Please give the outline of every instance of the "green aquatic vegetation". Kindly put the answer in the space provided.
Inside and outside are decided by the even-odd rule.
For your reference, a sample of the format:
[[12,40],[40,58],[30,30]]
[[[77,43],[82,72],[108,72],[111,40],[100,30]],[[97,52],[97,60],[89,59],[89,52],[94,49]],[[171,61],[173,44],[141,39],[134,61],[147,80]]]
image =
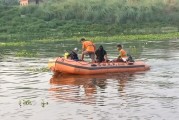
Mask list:
[[[32,105],[32,100],[28,99],[22,99],[24,100],[19,100],[18,104],[19,104],[20,107],[24,105],[24,106],[27,105]],[[43,99],[41,101],[41,106],[44,107],[50,103],[48,102]]]
[[24,41],[19,41],[21,42],[2,42],[1,41],[0,46],[9,47],[13,47],[11,46],[17,47],[15,46],[21,47],[27,45],[28,43]]
[[66,38],[60,38],[62,39],[58,38],[59,39],[51,37],[46,37],[48,38],[36,39],[32,40],[33,43],[37,43],[44,44],[52,43],[62,41]]
[[[123,41],[138,40],[148,40],[146,41],[155,40],[162,40],[175,39],[179,38],[179,32],[175,32],[173,33],[154,34],[142,34],[128,35],[120,34],[105,36],[104,35],[98,36],[88,36],[90,35],[85,36],[85,38],[96,42],[105,41]],[[71,36],[73,37],[65,38],[64,39],[62,38],[64,40],[73,40],[78,42],[83,36],[79,37],[80,36]],[[55,41],[59,41],[58,39]]]
[[109,37],[104,36],[100,36],[90,37],[92,40],[97,41],[122,41],[137,40],[162,40],[175,39],[179,38],[179,32],[174,32],[176,33],[172,33],[158,34],[152,34],[136,35],[121,35],[107,36]]
[[43,67],[41,68],[30,68],[26,69],[29,71],[36,72],[48,72],[49,70],[49,68],[47,67]]
[[38,56],[38,52],[34,52],[23,50],[21,51],[19,51],[15,53],[15,56],[18,57],[37,57]]
[[44,99],[42,99],[41,104],[42,107],[44,107],[50,103],[44,101]]
[[32,105],[32,101],[28,99],[22,99],[24,100],[19,100],[19,106],[26,105]]

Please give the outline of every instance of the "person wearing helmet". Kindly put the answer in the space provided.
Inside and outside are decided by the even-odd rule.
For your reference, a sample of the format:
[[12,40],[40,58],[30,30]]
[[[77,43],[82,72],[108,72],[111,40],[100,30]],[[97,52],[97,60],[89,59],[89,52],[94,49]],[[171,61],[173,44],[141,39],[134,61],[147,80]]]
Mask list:
[[79,60],[78,55],[78,48],[74,48],[71,52],[70,55],[69,55],[72,60],[78,61]]

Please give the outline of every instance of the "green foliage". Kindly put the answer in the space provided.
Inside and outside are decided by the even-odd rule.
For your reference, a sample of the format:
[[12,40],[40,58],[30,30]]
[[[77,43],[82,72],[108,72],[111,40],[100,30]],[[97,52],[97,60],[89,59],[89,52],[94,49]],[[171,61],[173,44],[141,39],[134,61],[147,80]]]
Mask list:
[[0,40],[15,39],[31,39],[35,38],[39,39],[47,37],[57,37],[84,36],[88,35],[90,36],[101,35],[108,36],[118,34],[150,34],[168,32],[174,32],[179,31],[179,3],[177,0],[175,4],[164,3],[164,0],[141,0],[130,1],[122,0],[84,0],[64,0],[46,0],[40,1],[39,5],[34,4],[32,0],[28,6],[19,6],[16,0],[0,0],[0,18]]
[[23,50],[22,51],[16,52],[15,56],[18,57],[37,57],[38,53],[36,52],[29,51]]
[[[20,107],[30,105],[32,105],[33,101],[29,99],[22,99],[24,100],[19,100],[19,103],[18,103]],[[46,102],[43,98],[41,101],[41,106],[44,107],[50,103]]]
[[147,41],[152,40],[163,40],[174,39],[179,38],[179,34],[177,31],[176,33],[172,33],[160,34],[150,34],[138,35],[140,34],[136,35],[116,35],[109,37],[99,36],[95,36],[97,37],[91,38],[95,41],[122,41],[137,40],[149,40]]
[[31,68],[27,69],[28,71],[37,72],[48,72],[49,70],[49,68],[48,67],[44,67],[42,68]]
[[32,101],[27,99],[28,100],[24,99],[23,100],[19,100],[19,104],[20,106],[25,105],[32,105]]
[[7,5],[5,6],[17,5],[19,2],[19,0],[0,0],[0,5]]

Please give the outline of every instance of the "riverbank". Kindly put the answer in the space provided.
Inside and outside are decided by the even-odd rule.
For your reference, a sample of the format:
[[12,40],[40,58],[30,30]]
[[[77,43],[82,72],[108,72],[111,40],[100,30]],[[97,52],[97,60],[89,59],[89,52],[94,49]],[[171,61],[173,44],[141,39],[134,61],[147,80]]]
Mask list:
[[84,3],[83,0],[78,0],[58,1],[50,0],[48,1],[44,1],[37,5],[31,4],[31,3],[27,6],[19,6],[18,2],[10,4],[5,3],[0,4],[0,39],[2,42],[21,41],[42,40],[66,39],[73,40],[81,37],[85,37],[100,41],[105,39],[106,40],[144,40],[169,39],[176,38],[173,36],[178,36],[179,29],[178,18],[179,2],[175,0],[175,3],[169,3],[162,0],[156,0],[149,3],[148,0],[138,1],[114,0],[113,1],[101,0],[94,1],[88,0]]

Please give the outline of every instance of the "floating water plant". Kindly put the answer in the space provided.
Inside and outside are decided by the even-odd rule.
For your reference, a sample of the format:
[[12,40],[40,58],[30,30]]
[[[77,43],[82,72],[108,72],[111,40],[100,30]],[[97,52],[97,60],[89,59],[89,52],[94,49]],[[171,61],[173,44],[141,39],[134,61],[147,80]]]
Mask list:
[[42,107],[46,107],[44,106],[48,105],[48,102],[45,102],[44,99],[42,99],[41,104]]
[[25,105],[32,105],[32,101],[28,99],[22,99],[24,100],[19,100],[19,104],[20,106]]
[[48,72],[49,70],[49,68],[47,67],[43,67],[41,68],[31,68],[27,69],[28,71],[37,72]]
[[15,56],[18,57],[37,57],[38,53],[36,52],[32,52],[24,50],[22,51],[16,52]]
[[[19,106],[21,107],[23,105],[32,105],[32,101],[28,99],[22,99],[24,100],[19,100]],[[41,101],[41,106],[44,107],[50,103],[46,102],[43,98]]]

